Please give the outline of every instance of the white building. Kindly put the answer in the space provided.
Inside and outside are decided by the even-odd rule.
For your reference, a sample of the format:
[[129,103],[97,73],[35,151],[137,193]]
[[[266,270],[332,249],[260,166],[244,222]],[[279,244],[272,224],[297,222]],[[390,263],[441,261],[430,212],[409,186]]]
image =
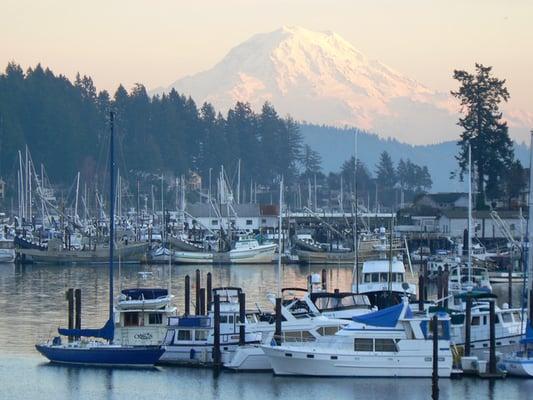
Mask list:
[[[442,211],[442,215],[438,219],[438,231],[446,236],[455,237],[462,237],[465,229],[468,229],[468,214],[467,209],[450,209]],[[491,217],[489,209],[481,211],[473,211],[473,219],[472,223],[473,229],[473,236],[483,239],[498,238],[507,238],[500,224]],[[514,238],[518,239],[525,234],[525,221],[524,216],[521,217],[519,211],[509,211],[498,211],[498,215],[510,231]]]

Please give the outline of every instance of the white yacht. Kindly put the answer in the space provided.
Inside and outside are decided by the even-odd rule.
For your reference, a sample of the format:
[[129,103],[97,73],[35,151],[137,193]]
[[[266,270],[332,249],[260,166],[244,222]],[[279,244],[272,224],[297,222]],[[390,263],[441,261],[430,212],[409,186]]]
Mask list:
[[[321,337],[314,341],[290,342],[279,345],[263,345],[262,348],[269,359],[275,374],[284,375],[336,376],[355,377],[430,377],[432,373],[432,345],[431,322],[426,316],[414,316],[407,302],[402,303],[379,311],[355,317],[351,323],[333,336]],[[449,329],[449,317],[445,314],[439,316],[439,363],[438,373],[440,377],[449,377],[452,369],[452,354],[450,350]]]
[[115,321],[115,335],[114,342],[122,345],[145,346],[158,346],[162,344],[166,334],[168,325],[170,318],[176,314],[176,309],[171,303],[173,296],[168,293],[167,289],[139,288],[123,289],[116,302],[114,315]]
[[[165,352],[158,362],[164,364],[206,366],[213,364],[214,328],[214,310],[212,306],[207,315],[183,316],[170,318],[166,335],[163,345]],[[225,287],[213,289],[213,294],[220,294],[220,339],[222,362],[231,358],[232,353],[239,344],[239,307],[238,296],[241,290],[240,288]],[[245,343],[261,343],[261,332],[251,331],[247,325],[258,323],[254,316],[247,316],[244,322],[246,328]]]

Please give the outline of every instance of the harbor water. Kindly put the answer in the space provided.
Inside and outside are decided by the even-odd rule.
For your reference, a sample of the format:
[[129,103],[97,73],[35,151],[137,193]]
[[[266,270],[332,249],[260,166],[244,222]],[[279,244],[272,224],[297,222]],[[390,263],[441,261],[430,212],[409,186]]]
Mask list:
[[[66,325],[66,311],[65,290],[72,287],[82,289],[82,327],[97,327],[103,325],[108,313],[108,269],[104,266],[82,266],[26,265],[0,264],[0,399],[66,399],[192,399],[283,399],[310,398],[343,399],[431,399],[431,379],[380,379],[277,377],[270,373],[236,373],[224,371],[216,374],[213,370],[167,367],[159,367],[147,370],[92,368],[50,365],[34,349],[34,344],[55,334],[57,327]],[[200,268],[205,288],[205,273],[212,272],[214,286],[239,286],[247,293],[247,308],[273,309],[265,295],[276,291],[277,270],[276,265],[192,266],[165,266],[128,265],[116,270],[115,289],[137,287],[168,287],[170,278],[171,291],[175,295],[174,304],[183,311],[183,284],[185,275],[189,274],[193,285],[195,269]],[[465,377],[457,380],[443,379],[439,381],[441,399],[532,399],[533,380],[509,378],[493,381]],[[281,280],[284,287],[305,287],[309,273],[320,272],[322,267],[289,265],[283,267]],[[350,267],[327,266],[328,289],[350,290],[352,271]],[[507,284],[493,287],[504,303],[507,296]],[[520,288],[517,284],[514,291],[514,305],[518,304]]]

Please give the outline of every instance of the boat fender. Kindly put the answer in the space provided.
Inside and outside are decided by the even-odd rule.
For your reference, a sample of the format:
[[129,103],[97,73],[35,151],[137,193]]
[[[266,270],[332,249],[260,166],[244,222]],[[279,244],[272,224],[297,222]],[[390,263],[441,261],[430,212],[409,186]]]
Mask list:
[[191,360],[195,358],[195,353],[196,353],[195,349],[191,349],[190,352],[190,358]]

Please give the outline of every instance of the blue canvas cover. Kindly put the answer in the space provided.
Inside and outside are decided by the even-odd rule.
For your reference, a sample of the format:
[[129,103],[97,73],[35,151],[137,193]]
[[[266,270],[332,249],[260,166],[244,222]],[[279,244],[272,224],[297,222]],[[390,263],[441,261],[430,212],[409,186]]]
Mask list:
[[60,335],[68,336],[81,337],[91,337],[100,338],[112,341],[114,337],[114,323],[112,319],[109,319],[103,327],[99,329],[71,329],[59,328],[58,331]]
[[373,326],[382,327],[395,327],[401,314],[404,307],[403,303],[402,303],[374,312],[352,317],[353,321]]
[[522,338],[521,343],[525,344],[529,344],[533,343],[533,331],[532,322],[528,320],[527,322],[525,335],[523,339]]

